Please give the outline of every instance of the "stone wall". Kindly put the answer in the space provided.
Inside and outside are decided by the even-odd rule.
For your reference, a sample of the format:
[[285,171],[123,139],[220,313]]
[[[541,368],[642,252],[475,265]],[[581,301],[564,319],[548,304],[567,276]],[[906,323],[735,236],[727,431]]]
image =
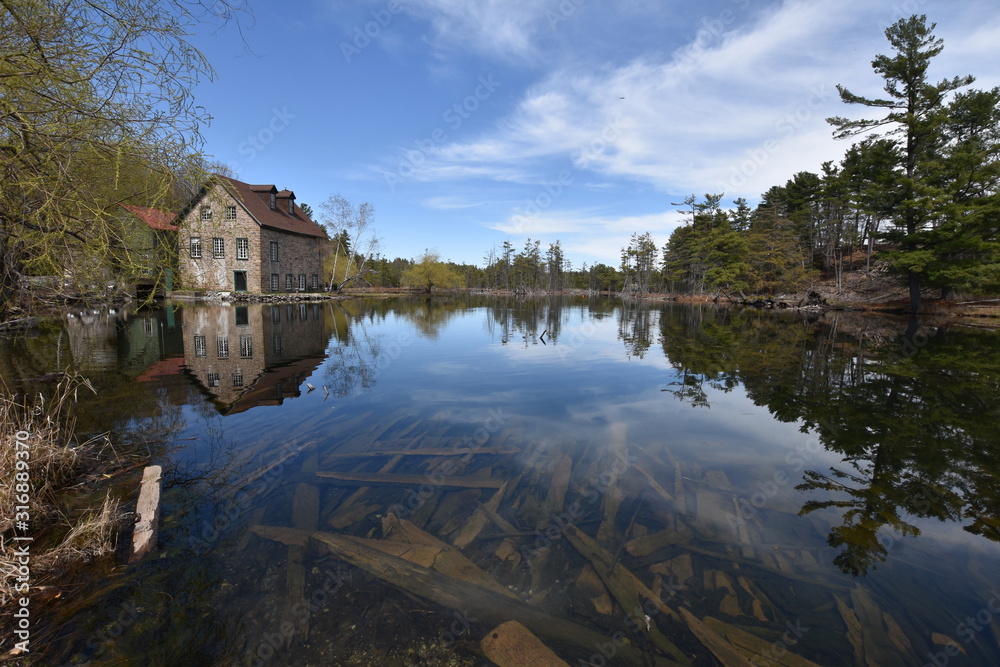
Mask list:
[[[321,252],[322,239],[291,234],[268,228],[262,228],[224,187],[216,183],[202,200],[189,211],[179,224],[178,240],[180,284],[181,289],[235,291],[235,271],[245,271],[247,280],[247,291],[251,293],[286,292],[287,275],[292,275],[292,287],[298,290],[300,273],[306,275],[306,290],[312,290],[314,274],[321,288],[323,282]],[[238,258],[237,241],[242,238],[248,241],[247,259]],[[191,257],[191,238],[199,238],[201,243],[201,258]],[[214,257],[214,240],[222,239],[224,257]],[[271,261],[270,241],[278,242],[278,261]],[[235,206],[235,220],[226,220],[226,206]],[[278,290],[271,290],[271,274],[278,274]],[[211,209],[211,220],[203,220],[202,212],[206,208]]]
[[[292,275],[292,291],[299,291],[299,275],[305,275],[305,291],[318,291],[323,285],[321,250],[321,239],[290,234],[263,227],[261,250],[262,255],[261,268],[262,281],[260,285],[261,291],[271,292],[271,274],[278,274],[278,292],[287,291],[288,275]],[[278,261],[271,261],[270,256],[270,244],[273,240],[278,243]],[[314,275],[319,286],[314,289]]]
[[[226,189],[216,183],[202,200],[195,205],[180,222],[178,234],[180,283],[183,288],[199,290],[231,290],[235,288],[234,271],[246,271],[248,291],[261,284],[259,255],[260,249],[261,227]],[[237,238],[246,238],[248,245],[248,259],[237,259]],[[199,238],[201,243],[201,258],[191,257],[191,238]],[[223,240],[223,258],[213,257],[213,241],[216,237]],[[225,220],[226,206],[236,206],[236,220]],[[211,220],[202,220],[202,211],[205,207],[211,210]]]

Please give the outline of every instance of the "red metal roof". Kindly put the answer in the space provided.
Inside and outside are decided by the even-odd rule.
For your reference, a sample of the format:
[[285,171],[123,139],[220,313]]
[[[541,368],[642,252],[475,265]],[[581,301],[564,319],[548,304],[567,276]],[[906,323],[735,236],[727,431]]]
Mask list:
[[168,231],[177,231],[177,226],[172,223],[175,218],[174,213],[152,208],[121,204],[122,207],[130,212],[145,223],[151,228],[155,230]]
[[266,227],[297,234],[314,237],[327,237],[323,229],[309,218],[297,204],[293,209],[294,215],[289,214],[286,206],[278,206],[273,209],[255,193],[260,192],[268,192],[277,190],[274,185],[250,185],[225,176],[215,175],[218,179],[246,208],[259,224]]

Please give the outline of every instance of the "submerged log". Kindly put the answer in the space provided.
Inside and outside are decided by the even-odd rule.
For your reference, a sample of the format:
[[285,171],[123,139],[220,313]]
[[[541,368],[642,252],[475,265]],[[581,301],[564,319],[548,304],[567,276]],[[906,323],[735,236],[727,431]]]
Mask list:
[[[499,583],[455,548],[405,520],[390,514],[383,521],[384,540],[371,540],[369,546],[381,550],[383,546],[377,543],[394,542],[408,546],[419,545],[435,550],[433,562],[424,565],[453,578],[483,587],[505,596],[517,599],[516,595]],[[404,554],[393,554],[408,559]]]
[[661,600],[628,569],[616,561],[614,555],[605,550],[594,540],[572,525],[568,525],[565,531],[566,539],[593,565],[594,569],[636,627],[645,627],[650,640],[653,644],[679,662],[686,663],[687,659],[677,646],[672,643],[658,628],[654,620],[646,610],[646,603],[653,605],[653,611],[658,611],[672,618],[679,620],[678,614]]
[[663,548],[670,546],[690,543],[694,536],[692,531],[684,523],[679,523],[677,530],[664,530],[648,535],[641,536],[630,540],[624,544],[626,552],[635,557],[642,557],[650,555]]
[[220,496],[225,499],[234,495],[262,477],[272,470],[298,454],[315,443],[315,441],[309,441],[297,447],[278,455],[276,459],[249,474],[223,492]]
[[[850,595],[853,608],[860,623],[866,659],[871,663],[876,663],[882,665],[889,665],[899,662],[899,652],[897,644],[891,638],[883,626],[884,617],[881,609],[868,592],[861,584],[856,584]],[[919,661],[914,653],[908,652],[902,662],[910,663]],[[964,652],[960,644],[958,648]]]
[[237,544],[234,551],[243,551],[248,545],[250,540],[254,534],[252,527],[261,521],[266,511],[266,507],[262,506],[256,508],[251,516],[250,525]]
[[861,622],[846,602],[841,596],[837,595],[835,598],[837,609],[841,616],[848,630],[847,637],[853,651],[855,664],[862,665],[869,664],[866,659]]
[[[295,615],[294,610],[306,599],[305,570],[305,547],[298,545],[290,545],[288,550],[286,581],[285,618],[290,619]],[[318,487],[310,484],[300,483],[296,487],[292,505],[292,525],[297,529],[313,531],[318,529],[320,496]],[[286,648],[290,647],[296,635],[300,635],[303,640],[308,640],[310,632],[310,617],[307,615],[297,621],[296,632],[287,634],[285,643]],[[316,466],[316,458],[315,454],[303,464],[303,471],[314,471]]]
[[506,484],[498,489],[484,505],[480,505],[458,530],[452,540],[453,545],[457,548],[462,549],[476,539],[490,520],[487,510],[492,513],[496,512],[507,488]]
[[608,482],[602,498],[601,510],[603,518],[597,533],[597,542],[607,547],[617,542],[616,536],[617,530],[616,525],[617,515],[625,496],[624,492],[618,487],[620,464],[628,461],[627,450],[627,426],[623,423],[617,422],[610,425],[610,437],[608,449],[608,456],[611,460],[608,470],[609,476]]
[[309,542],[311,531],[281,526],[253,525],[250,530],[261,537],[289,546],[293,545],[297,545],[305,547]]
[[324,458],[324,462],[340,459],[353,458],[365,458],[407,456],[421,456],[436,457],[480,455],[512,455],[520,453],[521,449],[517,447],[476,447],[472,448],[436,448],[389,450],[380,450],[346,453],[337,453],[328,455]]
[[158,525],[160,510],[160,499],[162,479],[162,466],[148,466],[143,472],[136,512],[137,521],[133,535],[132,546],[132,551],[129,561],[134,562],[140,560],[155,547],[158,533]]
[[[288,546],[287,559],[286,580],[284,610],[284,619],[289,622],[293,617],[293,610],[305,600],[305,547],[297,545]],[[301,635],[303,640],[307,640],[309,636],[309,616],[307,615],[302,618],[298,619],[293,631],[285,635],[285,649],[290,648],[297,635]]]
[[[629,645],[571,621],[554,616],[514,598],[459,580],[436,571],[379,551],[360,538],[321,532],[310,533],[293,529],[257,526],[254,531],[263,536],[285,542],[304,543],[312,538],[324,545],[335,557],[359,568],[402,590],[447,608],[461,611],[488,624],[497,625],[510,620],[517,620],[539,636],[553,643],[576,647],[578,651],[593,655],[595,647],[609,646],[615,649],[616,664],[631,665],[648,665],[650,660],[647,654]],[[653,663],[658,667],[667,667],[675,663],[658,657]]]
[[753,663],[744,658],[728,641],[697,618],[686,609],[681,608],[680,612],[692,633],[701,641],[703,645],[711,651],[725,667],[754,667]]
[[358,483],[371,486],[384,485],[405,485],[417,487],[424,485],[445,488],[491,488],[496,489],[502,487],[506,480],[497,478],[453,477],[441,475],[389,474],[373,473],[347,473],[324,471],[316,472],[317,481],[331,483]]
[[592,564],[587,563],[581,571],[576,581],[577,587],[588,596],[596,611],[601,614],[610,615],[613,613],[613,605],[610,596],[606,587],[594,569]]
[[573,460],[564,453],[555,464],[554,469],[549,480],[549,488],[545,498],[540,505],[536,526],[537,530],[544,530],[549,524],[553,517],[562,514],[573,466]]
[[674,504],[674,499],[672,495],[662,487],[652,475],[644,468],[637,464],[633,464],[633,469],[645,478],[650,488],[658,495],[672,505]]
[[516,621],[509,621],[496,627],[483,638],[480,645],[486,657],[500,667],[570,667],[567,663],[547,647],[526,627]]
[[[702,621],[708,628],[724,638],[731,644],[732,648],[744,658],[759,667],[820,667],[817,664],[787,650],[781,651],[775,651],[775,644],[761,637],[712,617],[705,617]],[[777,653],[781,655],[773,659],[766,657]]]
[[[362,486],[349,495],[336,509],[335,513],[327,519],[327,524],[336,529],[342,529],[368,516],[380,507],[380,505],[360,502],[372,490],[366,486]],[[392,472],[395,468],[404,458],[403,452],[408,451],[416,446],[418,440],[412,440],[408,444],[406,449],[393,455],[379,470],[380,475]],[[414,428],[415,424],[407,429]]]

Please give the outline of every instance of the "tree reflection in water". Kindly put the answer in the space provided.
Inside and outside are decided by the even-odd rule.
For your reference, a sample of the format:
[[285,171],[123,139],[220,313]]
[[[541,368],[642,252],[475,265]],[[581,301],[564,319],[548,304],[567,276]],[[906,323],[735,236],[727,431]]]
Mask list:
[[997,468],[1000,446],[996,433],[1000,412],[997,403],[985,399],[1000,393],[1000,359],[995,332],[970,329],[948,329],[834,314],[821,318],[709,309],[668,309],[662,327],[663,347],[679,375],[669,392],[695,406],[710,406],[705,386],[725,390],[741,382],[752,399],[782,421],[802,423],[802,432],[815,431],[825,448],[842,456],[842,463],[826,471],[806,470],[797,490],[822,494],[804,503],[800,515],[828,509],[841,512],[841,523],[831,529],[827,543],[840,550],[833,562],[845,573],[861,577],[887,559],[887,545],[902,537],[919,535],[918,518],[962,523],[963,530],[1000,542],[1000,487]]

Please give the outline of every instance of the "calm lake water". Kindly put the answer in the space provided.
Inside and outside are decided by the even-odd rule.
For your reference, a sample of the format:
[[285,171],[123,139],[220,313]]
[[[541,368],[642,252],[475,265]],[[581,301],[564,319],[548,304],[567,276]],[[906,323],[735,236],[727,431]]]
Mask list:
[[[72,367],[93,380],[99,395],[80,397],[80,429],[141,444],[166,471],[159,548],[141,564],[109,566],[98,581],[84,579],[51,608],[43,635],[48,664],[393,665],[487,664],[478,642],[503,620],[519,619],[571,665],[747,664],[766,665],[997,665],[1000,654],[1000,333],[972,328],[937,328],[889,318],[746,311],[589,298],[533,300],[465,298],[235,307],[183,306],[135,314],[82,313],[46,324],[35,338],[0,339],[0,374],[9,382]],[[335,536],[324,542],[298,539],[316,528]]]

